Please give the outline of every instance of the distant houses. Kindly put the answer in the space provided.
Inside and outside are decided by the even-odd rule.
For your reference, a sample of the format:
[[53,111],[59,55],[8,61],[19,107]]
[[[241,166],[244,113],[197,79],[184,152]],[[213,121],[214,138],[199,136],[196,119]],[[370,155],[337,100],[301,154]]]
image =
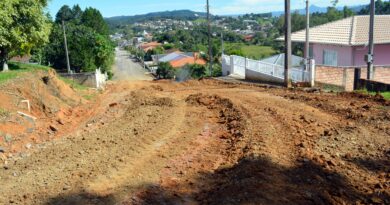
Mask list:
[[155,49],[160,46],[162,46],[162,44],[157,42],[151,42],[147,43],[143,43],[139,45],[139,48],[145,52]]
[[172,53],[159,55],[154,55],[152,56],[154,64],[157,64],[161,62],[166,62],[170,63],[173,68],[181,68],[185,66],[186,65],[197,64],[202,65],[206,65],[207,63],[204,59],[200,57],[199,53],[193,52],[188,52],[186,53],[177,51]]
[[[364,56],[368,53],[369,21],[369,16],[356,16],[352,17],[311,28],[310,31],[310,55],[316,62],[316,64],[331,66],[349,66],[358,67],[366,64]],[[390,15],[377,15],[375,18],[375,31],[374,42],[375,44],[374,53],[375,51],[374,60],[375,65],[390,65]],[[306,34],[304,30],[292,34],[292,42],[304,43],[305,41]]]

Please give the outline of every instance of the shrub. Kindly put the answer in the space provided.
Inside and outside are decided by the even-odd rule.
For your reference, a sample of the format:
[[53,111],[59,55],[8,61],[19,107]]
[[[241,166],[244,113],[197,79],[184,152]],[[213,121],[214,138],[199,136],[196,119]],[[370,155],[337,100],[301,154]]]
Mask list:
[[204,77],[206,73],[206,70],[205,66],[197,64],[191,64],[193,65],[189,65],[189,66],[191,73],[191,77],[197,79]]
[[175,74],[173,67],[167,62],[162,62],[158,64],[158,68],[156,72],[157,75],[159,79],[172,79],[174,76],[174,72]]

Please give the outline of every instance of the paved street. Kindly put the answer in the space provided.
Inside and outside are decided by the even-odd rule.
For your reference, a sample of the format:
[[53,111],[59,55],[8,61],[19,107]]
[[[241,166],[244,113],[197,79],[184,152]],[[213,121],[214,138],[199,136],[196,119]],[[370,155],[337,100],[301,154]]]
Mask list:
[[131,59],[129,54],[127,51],[116,48],[116,51],[115,64],[113,68],[114,75],[113,80],[129,80],[133,81],[146,80],[152,80],[153,78],[145,72],[148,72],[139,64]]

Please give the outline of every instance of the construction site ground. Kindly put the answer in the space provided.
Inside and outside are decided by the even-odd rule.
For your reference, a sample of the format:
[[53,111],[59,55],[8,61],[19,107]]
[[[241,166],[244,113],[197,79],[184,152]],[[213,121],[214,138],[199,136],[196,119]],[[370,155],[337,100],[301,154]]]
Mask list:
[[15,108],[13,103],[29,96],[24,90],[32,87],[26,79],[22,85],[9,84],[0,91],[2,102],[1,106],[11,112],[2,118],[0,144],[3,149],[1,153],[0,182],[0,204],[67,204],[71,205],[106,204],[140,205],[153,204],[265,204],[390,204],[390,103],[383,98],[350,93],[338,93],[306,92],[302,90],[264,87],[247,84],[230,83],[211,79],[179,83],[168,81],[111,82],[104,91],[98,93],[91,99],[79,98],[76,92],[56,80],[55,74],[42,74],[35,86],[41,99],[31,94],[31,115],[37,117],[34,129],[29,129],[30,124],[14,114],[21,106]]

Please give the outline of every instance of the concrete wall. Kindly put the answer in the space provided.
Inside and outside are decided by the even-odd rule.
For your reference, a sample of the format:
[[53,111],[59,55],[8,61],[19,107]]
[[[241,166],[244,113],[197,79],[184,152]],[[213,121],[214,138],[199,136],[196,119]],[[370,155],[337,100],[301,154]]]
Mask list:
[[222,58],[222,76],[227,76],[231,74],[232,74],[232,72],[233,66],[231,66],[232,61],[233,61],[231,56],[223,55]]
[[277,78],[269,75],[264,74],[248,69],[246,69],[246,78],[244,79],[251,81],[259,81],[265,83],[278,84],[282,84],[284,83],[284,79]]
[[59,73],[60,76],[69,79],[73,80],[79,84],[89,87],[93,88],[97,88],[99,89],[104,88],[105,84],[108,79],[107,74],[103,74],[98,68],[96,71],[97,72],[81,73],[76,73],[72,74],[64,73]]
[[[355,67],[334,67],[330,66],[316,65],[315,83],[318,85],[332,85],[337,86],[342,88],[346,91],[353,91],[354,85],[355,75],[354,77]],[[379,66],[375,68],[374,77],[374,81],[390,84],[390,66],[384,67],[386,66]],[[362,66],[361,71],[361,79],[366,79],[367,75],[367,68]]]

